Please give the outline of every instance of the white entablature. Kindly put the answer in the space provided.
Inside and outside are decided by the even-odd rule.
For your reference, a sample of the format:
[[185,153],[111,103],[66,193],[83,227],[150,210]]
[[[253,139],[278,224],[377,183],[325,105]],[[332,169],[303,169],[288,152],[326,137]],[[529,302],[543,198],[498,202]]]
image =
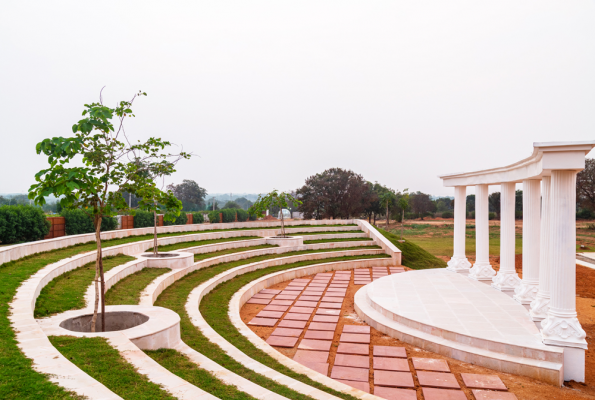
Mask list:
[[585,168],[585,157],[595,146],[595,141],[578,141],[576,142],[539,142],[533,143],[534,150],[532,156],[508,166],[471,172],[446,174],[439,177],[446,187],[465,186],[473,186],[483,184],[493,185],[508,182],[518,183],[530,179],[540,179],[545,176],[551,176],[552,170],[572,170],[579,171]]

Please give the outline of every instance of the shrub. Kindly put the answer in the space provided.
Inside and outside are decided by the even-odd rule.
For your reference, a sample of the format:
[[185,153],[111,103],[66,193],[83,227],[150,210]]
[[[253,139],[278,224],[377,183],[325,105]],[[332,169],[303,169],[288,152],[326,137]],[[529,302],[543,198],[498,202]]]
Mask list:
[[51,224],[46,218],[41,208],[27,205],[6,205],[0,207],[0,242],[4,244],[40,240],[49,233]]
[[249,216],[248,212],[242,209],[236,209],[238,222],[244,222],[248,220]]
[[488,216],[490,221],[491,220],[495,219],[497,215],[495,214],[497,213],[491,212],[489,212]]
[[593,211],[586,209],[580,209],[576,214],[576,218],[579,219],[586,219],[588,220],[595,219],[595,214]]
[[199,212],[193,212],[189,214],[191,214],[193,218],[193,224],[205,223],[204,222],[204,220],[203,213]]
[[[248,220],[252,221],[256,220],[256,215],[251,215],[246,211],[242,209],[223,209],[219,210],[208,212],[208,218],[211,223],[219,223],[221,222],[226,223],[235,222],[236,216],[236,212],[238,222],[244,222]],[[222,215],[223,220],[220,222],[220,212]]]
[[[75,235],[95,232],[92,219],[89,215],[82,210],[78,209],[63,209],[60,215],[65,218],[65,231],[67,235]],[[117,219],[113,217],[103,217],[100,230],[105,231],[115,230],[117,227]]]
[[517,211],[519,210],[515,211],[515,219],[521,219],[523,218],[523,214],[522,211]]
[[475,211],[470,212],[467,214],[469,214],[469,218],[474,219],[475,217]]
[[220,221],[220,212],[219,210],[215,210],[210,212],[209,211],[208,217],[210,222],[213,223],[219,223],[224,221]]
[[237,210],[233,209],[223,209],[219,211],[223,214],[223,222],[228,223],[235,222],[236,213],[235,211]]
[[155,222],[153,212],[138,210],[137,210],[134,216],[134,228],[153,227]]
[[446,212],[442,212],[441,217],[444,218],[454,218],[454,216],[453,212],[449,211],[444,211]]
[[183,212],[181,212],[180,215],[175,218],[175,221],[166,221],[164,217],[164,224],[165,226],[176,225],[184,225],[187,223],[188,217],[187,219],[187,214]]

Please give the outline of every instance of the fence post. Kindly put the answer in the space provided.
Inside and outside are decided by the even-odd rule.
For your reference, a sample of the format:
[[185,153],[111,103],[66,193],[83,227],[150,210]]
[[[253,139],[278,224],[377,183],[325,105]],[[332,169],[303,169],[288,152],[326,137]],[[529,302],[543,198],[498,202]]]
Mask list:
[[221,223],[223,223],[223,218],[222,213],[219,213],[220,224]]

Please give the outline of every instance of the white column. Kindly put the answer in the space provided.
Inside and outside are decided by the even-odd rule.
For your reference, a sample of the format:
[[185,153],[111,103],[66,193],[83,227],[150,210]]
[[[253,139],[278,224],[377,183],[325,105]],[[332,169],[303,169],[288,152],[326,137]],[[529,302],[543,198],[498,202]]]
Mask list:
[[448,265],[447,270],[453,272],[467,274],[471,265],[469,261],[467,260],[465,252],[465,240],[466,218],[466,186],[455,186],[455,193],[454,216],[454,250],[452,258],[447,264]]
[[501,183],[501,222],[500,245],[500,268],[496,276],[493,278],[491,286],[508,294],[511,295],[516,287],[521,283],[515,269],[515,193],[516,183]]
[[586,335],[577,318],[576,307],[576,226],[575,218],[576,208],[576,171],[553,170],[551,180],[551,211],[550,246],[551,250],[550,279],[551,297],[549,310],[546,319],[541,322],[543,343],[553,345],[575,347],[583,349],[587,349]]
[[550,238],[551,202],[551,177],[547,176],[542,178],[542,204],[541,215],[540,238],[539,280],[538,291],[535,300],[531,303],[530,314],[532,320],[536,322],[541,321],[546,318],[550,302],[550,247],[549,242]]
[[476,241],[476,260],[469,273],[470,278],[487,283],[491,283],[492,279],[496,273],[490,264],[489,259],[489,217],[488,194],[488,185],[481,184],[475,186],[475,207]]
[[515,290],[515,294],[512,298],[527,307],[535,300],[538,291],[539,281],[540,240],[540,202],[541,192],[540,187],[542,183],[538,180],[523,180],[523,238],[522,267],[523,275],[521,283]]

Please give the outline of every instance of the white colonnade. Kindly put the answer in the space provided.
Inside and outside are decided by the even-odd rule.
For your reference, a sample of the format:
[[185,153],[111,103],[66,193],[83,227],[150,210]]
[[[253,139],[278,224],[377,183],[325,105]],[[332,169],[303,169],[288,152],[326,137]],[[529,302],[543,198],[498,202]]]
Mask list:
[[[454,253],[447,270],[459,273],[468,273],[469,278],[488,283],[495,289],[506,293],[530,310],[527,317],[540,324],[542,339],[545,344],[565,347],[565,367],[572,369],[573,379],[584,382],[584,351],[587,347],[586,335],[577,318],[576,307],[576,225],[575,221],[576,203],[576,174],[584,168],[584,158],[595,146],[595,141],[583,142],[568,142],[534,143],[533,156],[509,166],[467,173],[440,176],[445,186],[455,187],[455,216]],[[496,275],[489,261],[488,185],[500,185],[501,190],[500,255],[500,269]],[[476,196],[476,262],[469,271],[465,252],[466,186],[475,186]],[[522,183],[523,195],[523,275],[521,280],[515,270],[515,191],[517,183]]]

